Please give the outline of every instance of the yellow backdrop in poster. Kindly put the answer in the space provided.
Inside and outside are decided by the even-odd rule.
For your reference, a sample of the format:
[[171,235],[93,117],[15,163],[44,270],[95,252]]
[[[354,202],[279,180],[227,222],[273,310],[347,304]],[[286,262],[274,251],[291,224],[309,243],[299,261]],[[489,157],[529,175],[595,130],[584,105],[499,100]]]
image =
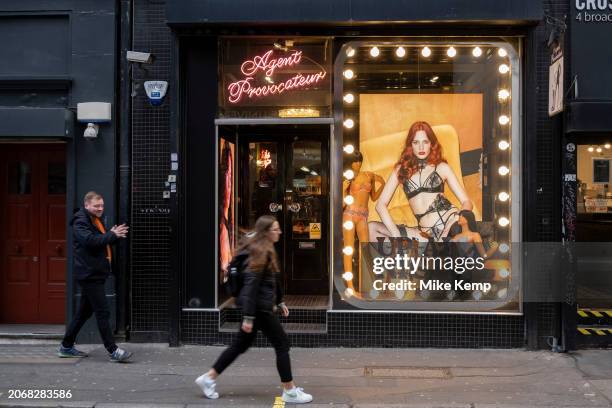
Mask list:
[[[373,172],[387,180],[404,146],[409,127],[416,121],[426,121],[432,126],[442,146],[444,156],[464,187],[474,206],[474,212],[477,220],[481,220],[482,197],[481,174],[478,173],[464,177],[461,170],[460,153],[482,148],[482,94],[361,94],[360,99],[360,150],[364,157],[362,170]],[[395,221],[414,227],[417,223],[403,191],[398,188],[389,205],[389,212]],[[380,221],[375,208],[375,202],[370,201],[368,221]],[[450,189],[446,187],[446,196],[459,208],[460,204]]]

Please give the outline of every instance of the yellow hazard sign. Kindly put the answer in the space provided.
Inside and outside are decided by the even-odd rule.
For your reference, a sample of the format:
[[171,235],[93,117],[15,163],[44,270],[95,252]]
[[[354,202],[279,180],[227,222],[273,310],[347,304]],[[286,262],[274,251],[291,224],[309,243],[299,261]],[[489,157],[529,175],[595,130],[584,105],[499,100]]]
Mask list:
[[309,229],[310,235],[310,239],[321,239],[321,223],[310,223],[310,227]]

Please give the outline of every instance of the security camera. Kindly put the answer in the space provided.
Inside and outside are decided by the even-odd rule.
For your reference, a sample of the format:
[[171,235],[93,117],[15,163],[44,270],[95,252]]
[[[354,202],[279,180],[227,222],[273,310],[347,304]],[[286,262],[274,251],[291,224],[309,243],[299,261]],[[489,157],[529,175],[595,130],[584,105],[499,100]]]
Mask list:
[[88,123],[83,135],[84,139],[93,139],[97,138],[98,134],[99,126],[93,123]]
[[143,64],[150,64],[154,61],[154,57],[151,53],[141,52],[131,51],[127,51],[127,59],[129,62],[133,62]]

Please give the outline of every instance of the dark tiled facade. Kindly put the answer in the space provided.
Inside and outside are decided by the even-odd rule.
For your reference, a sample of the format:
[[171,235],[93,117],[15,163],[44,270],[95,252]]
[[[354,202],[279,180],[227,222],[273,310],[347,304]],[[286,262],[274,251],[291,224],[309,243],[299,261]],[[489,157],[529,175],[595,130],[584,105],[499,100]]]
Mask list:
[[[132,116],[132,208],[131,331],[133,340],[167,339],[169,332],[169,322],[173,317],[180,319],[180,342],[187,344],[229,344],[235,334],[219,330],[221,326],[239,321],[235,311],[181,311],[169,308],[171,240],[171,215],[168,203],[161,197],[170,167],[170,119],[171,93],[163,106],[151,111],[141,88],[133,99]],[[296,310],[293,323],[326,324],[326,333],[290,333],[292,345],[302,347],[425,347],[512,348],[525,346],[530,332],[534,339],[530,347],[547,347],[547,340],[553,333],[558,314],[553,304],[525,304],[526,316],[484,315],[333,312],[322,311],[317,314]],[[524,98],[534,97],[527,104],[529,128],[524,131],[526,139],[526,180],[524,194],[528,214],[526,223],[529,240],[558,241],[559,216],[558,164],[553,157],[559,146],[547,115],[547,97],[549,53],[544,43],[548,33],[544,23],[526,30],[526,52],[525,81],[535,87]],[[146,76],[169,81],[173,87],[173,35],[165,20],[163,3],[135,0],[134,5],[134,49],[153,52],[157,58],[149,73],[137,72],[133,75],[142,79]],[[568,13],[568,1],[553,0],[545,3],[545,13],[560,18]],[[256,344],[266,345],[265,339],[259,334]]]
[[[294,347],[428,347],[451,348],[516,348],[525,346],[523,316],[468,315],[391,313],[326,312],[327,333],[288,333]],[[218,345],[229,344],[236,334],[231,332],[219,332],[219,312],[187,311],[182,313],[181,324],[181,339],[186,344]],[[260,333],[256,341],[257,346],[271,346]]]

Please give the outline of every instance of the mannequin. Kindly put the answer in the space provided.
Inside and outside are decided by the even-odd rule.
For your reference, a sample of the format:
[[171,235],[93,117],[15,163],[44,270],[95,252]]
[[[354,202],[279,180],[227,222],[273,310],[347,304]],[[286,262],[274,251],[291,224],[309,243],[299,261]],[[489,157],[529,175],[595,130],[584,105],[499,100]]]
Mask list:
[[[343,234],[344,246],[350,246],[357,250],[355,243],[355,233],[360,243],[365,243],[369,241],[368,236],[368,207],[370,198],[375,202],[379,197],[384,187],[385,183],[384,179],[378,175],[370,172],[361,171],[363,157],[360,152],[355,151],[345,159],[345,169],[350,167],[354,174],[353,180],[345,180],[343,184],[343,198],[350,194],[354,200],[352,204],[344,206],[343,213],[343,224],[350,220],[353,224],[353,228],[349,229],[343,228]],[[344,272],[352,272],[353,255],[348,255],[344,254]],[[347,280],[347,288],[354,289],[352,280]],[[379,187],[375,188],[378,182]]]

